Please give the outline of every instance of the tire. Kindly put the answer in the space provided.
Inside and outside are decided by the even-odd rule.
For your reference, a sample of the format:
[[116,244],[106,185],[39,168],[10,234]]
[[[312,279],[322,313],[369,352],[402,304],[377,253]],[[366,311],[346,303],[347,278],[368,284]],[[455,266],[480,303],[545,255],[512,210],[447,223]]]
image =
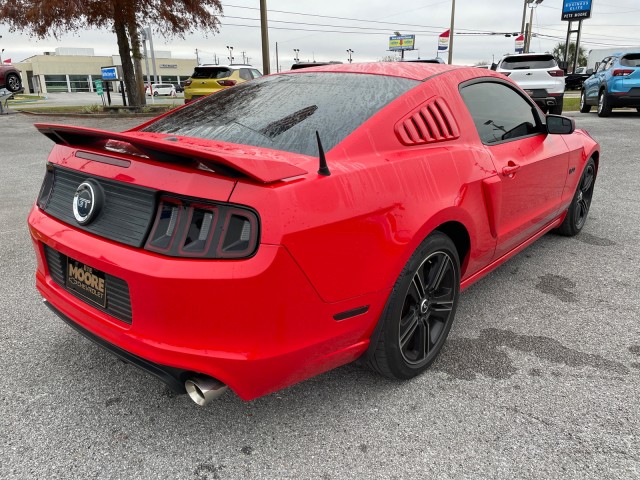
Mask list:
[[21,79],[19,75],[15,73],[9,73],[5,78],[5,88],[9,91],[13,93],[20,91],[22,88],[22,84]]
[[592,157],[587,163],[582,174],[572,201],[568,209],[567,214],[561,226],[557,229],[557,233],[566,236],[575,236],[581,231],[585,224],[591,203],[596,176],[595,163]]
[[591,110],[591,106],[586,104],[586,91],[582,89],[580,100],[580,112],[583,113],[589,113]]
[[599,94],[598,99],[598,117],[606,117],[610,116],[612,109],[607,98],[605,90],[601,90]]
[[155,97],[159,95],[158,91],[154,91],[153,94],[154,98]]
[[370,368],[387,377],[397,379],[409,379],[421,373],[428,368],[438,355],[448,335],[454,318],[459,296],[460,278],[460,262],[455,246],[449,237],[440,232],[434,232],[423,241],[408,261],[396,282],[372,339],[368,355],[368,363]]
[[563,106],[563,98],[560,98],[556,105],[550,107],[549,109],[549,113],[555,115],[560,115],[562,114]]

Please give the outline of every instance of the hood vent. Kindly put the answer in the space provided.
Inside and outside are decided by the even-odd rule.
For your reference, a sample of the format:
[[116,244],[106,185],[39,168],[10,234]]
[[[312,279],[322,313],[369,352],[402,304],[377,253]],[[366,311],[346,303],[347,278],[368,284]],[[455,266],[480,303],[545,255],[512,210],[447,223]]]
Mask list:
[[402,144],[409,146],[446,141],[458,138],[460,135],[459,129],[451,111],[443,98],[437,97],[431,99],[415,111],[408,115],[402,120],[396,124],[395,130],[398,137]]

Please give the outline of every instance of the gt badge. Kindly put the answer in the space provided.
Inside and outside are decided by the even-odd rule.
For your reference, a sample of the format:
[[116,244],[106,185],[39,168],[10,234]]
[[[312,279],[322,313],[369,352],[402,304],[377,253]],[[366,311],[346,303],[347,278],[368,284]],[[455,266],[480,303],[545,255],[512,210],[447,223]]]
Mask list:
[[95,183],[91,181],[86,181],[79,185],[74,195],[73,202],[73,213],[76,220],[80,225],[85,225],[91,222],[99,212],[102,206],[103,200],[102,192],[99,186]]

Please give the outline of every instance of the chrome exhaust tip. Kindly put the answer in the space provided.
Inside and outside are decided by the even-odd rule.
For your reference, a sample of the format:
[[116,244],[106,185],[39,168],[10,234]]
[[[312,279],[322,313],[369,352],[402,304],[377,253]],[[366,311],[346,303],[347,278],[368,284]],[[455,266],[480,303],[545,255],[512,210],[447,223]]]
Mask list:
[[214,378],[206,376],[197,376],[189,379],[185,381],[185,388],[188,395],[194,402],[200,406],[203,406],[216,399],[222,395],[227,390],[228,386],[225,384]]

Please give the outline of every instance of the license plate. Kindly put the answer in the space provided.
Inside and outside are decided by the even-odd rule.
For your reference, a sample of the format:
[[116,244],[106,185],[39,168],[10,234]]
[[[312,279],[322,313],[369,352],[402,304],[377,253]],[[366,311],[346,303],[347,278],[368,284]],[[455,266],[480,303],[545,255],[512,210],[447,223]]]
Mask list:
[[67,257],[66,280],[66,287],[73,292],[82,298],[90,302],[98,305],[104,308],[106,305],[106,290],[105,273],[73,259]]

